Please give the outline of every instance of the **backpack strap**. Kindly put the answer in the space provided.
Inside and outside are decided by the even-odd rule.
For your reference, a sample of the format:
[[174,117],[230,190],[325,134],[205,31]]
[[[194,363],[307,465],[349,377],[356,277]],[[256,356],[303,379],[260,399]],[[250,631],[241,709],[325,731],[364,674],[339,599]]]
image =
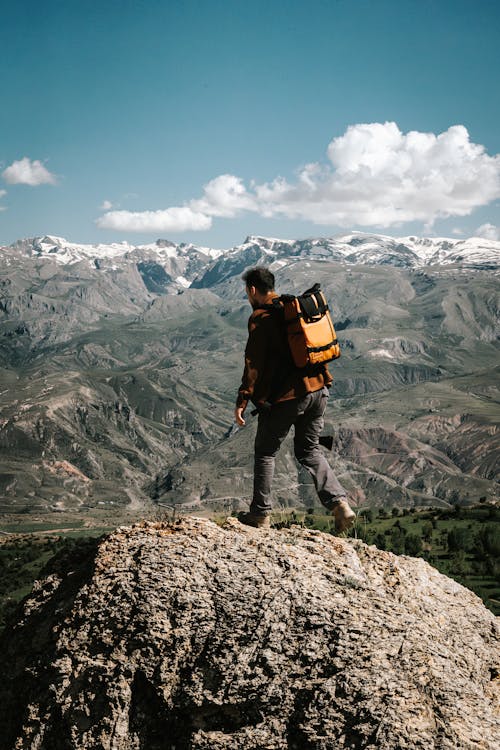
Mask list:
[[262,310],[274,312],[277,311],[282,311],[283,307],[280,301],[285,299],[283,298],[289,298],[294,299],[294,297],[287,295],[281,295],[283,296],[273,298],[272,302],[270,303],[260,305],[253,310]]

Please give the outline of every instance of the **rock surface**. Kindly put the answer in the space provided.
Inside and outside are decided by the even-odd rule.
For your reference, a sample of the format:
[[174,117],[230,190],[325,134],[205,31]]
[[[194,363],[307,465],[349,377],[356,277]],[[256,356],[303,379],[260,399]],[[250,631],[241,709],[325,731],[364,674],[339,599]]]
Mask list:
[[147,523],[122,528],[79,553],[55,561],[23,605],[17,623],[6,630],[0,645],[0,727],[0,749],[65,750],[71,748],[174,750],[270,749],[325,750],[332,748],[494,749],[500,746],[500,634],[496,619],[475,595],[419,559],[399,557],[358,541],[337,538],[299,527],[283,530],[257,531],[230,519],[221,527],[204,519],[184,518],[175,524]]

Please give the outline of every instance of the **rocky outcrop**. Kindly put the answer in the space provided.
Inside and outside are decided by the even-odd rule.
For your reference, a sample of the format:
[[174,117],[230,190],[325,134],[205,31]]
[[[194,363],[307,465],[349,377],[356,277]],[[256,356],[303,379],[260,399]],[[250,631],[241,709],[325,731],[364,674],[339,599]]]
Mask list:
[[320,750],[331,748],[494,749],[500,742],[500,667],[499,630],[495,618],[475,595],[438,572],[422,560],[392,555],[358,541],[341,539],[298,527],[285,530],[256,531],[230,519],[221,527],[204,519],[186,518],[175,524],[145,523],[123,528],[78,553],[55,560],[21,607],[17,623],[8,627],[1,644],[0,749],[60,750],[74,748],[173,750],[230,748]]

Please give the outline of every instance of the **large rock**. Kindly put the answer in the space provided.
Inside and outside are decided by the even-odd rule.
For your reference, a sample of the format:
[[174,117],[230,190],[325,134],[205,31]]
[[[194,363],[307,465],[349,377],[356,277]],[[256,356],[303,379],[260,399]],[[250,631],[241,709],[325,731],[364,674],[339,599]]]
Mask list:
[[60,559],[25,601],[18,623],[7,630],[0,645],[2,681],[0,688],[0,748],[45,750],[76,748],[171,750],[231,748],[321,750],[340,748],[494,749],[500,746],[499,630],[495,618],[471,592],[436,571],[423,560],[394,555],[358,541],[346,540],[297,527],[287,530],[257,531],[230,519],[221,527],[204,519],[186,518],[174,525],[146,523],[120,529],[97,543],[89,543],[86,552]]

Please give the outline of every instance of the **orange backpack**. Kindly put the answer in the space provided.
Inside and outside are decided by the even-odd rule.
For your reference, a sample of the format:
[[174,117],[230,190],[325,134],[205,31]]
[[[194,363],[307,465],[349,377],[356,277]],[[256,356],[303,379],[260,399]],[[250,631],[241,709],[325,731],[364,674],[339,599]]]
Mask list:
[[288,342],[293,361],[296,367],[301,368],[311,365],[329,362],[340,357],[340,348],[332,321],[330,316],[328,304],[318,283],[298,297],[291,295],[283,295],[275,300],[273,306],[281,308],[287,332]]

